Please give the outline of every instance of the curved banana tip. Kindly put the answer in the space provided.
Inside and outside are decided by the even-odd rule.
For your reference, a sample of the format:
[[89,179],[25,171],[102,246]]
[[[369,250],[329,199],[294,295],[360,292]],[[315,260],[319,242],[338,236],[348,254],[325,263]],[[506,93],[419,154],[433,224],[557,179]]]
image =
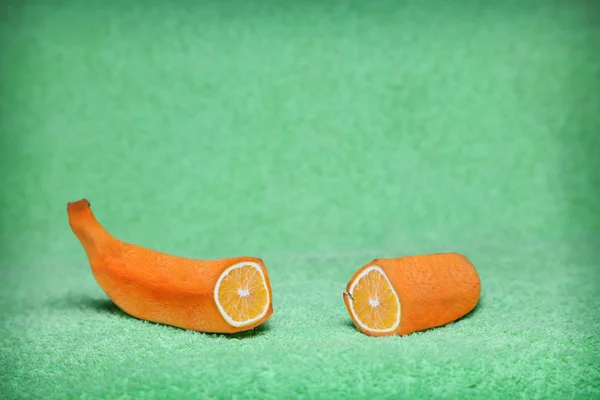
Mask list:
[[90,207],[90,202],[86,199],[85,198],[80,200],[72,202],[68,202],[67,206],[67,210],[69,211],[73,211],[85,209]]

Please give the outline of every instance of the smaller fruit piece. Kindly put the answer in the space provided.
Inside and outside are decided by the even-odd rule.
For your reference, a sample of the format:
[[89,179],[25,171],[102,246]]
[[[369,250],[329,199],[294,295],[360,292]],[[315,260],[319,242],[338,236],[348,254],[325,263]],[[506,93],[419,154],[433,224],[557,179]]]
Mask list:
[[252,257],[240,257],[211,260],[201,260],[171,255],[119,240],[109,234],[96,219],[87,200],[83,199],[68,204],[67,208],[70,227],[81,243],[88,257],[93,274],[98,284],[115,304],[126,313],[136,318],[196,331],[228,334],[249,330],[260,325],[270,318],[273,313],[270,281],[266,267],[261,259]]
[[357,329],[366,335],[375,336],[406,335],[415,332],[442,326],[452,322],[472,311],[479,300],[481,289],[480,279],[475,268],[465,256],[455,253],[420,255],[386,259],[377,259],[360,268],[349,281],[343,296],[348,312]]

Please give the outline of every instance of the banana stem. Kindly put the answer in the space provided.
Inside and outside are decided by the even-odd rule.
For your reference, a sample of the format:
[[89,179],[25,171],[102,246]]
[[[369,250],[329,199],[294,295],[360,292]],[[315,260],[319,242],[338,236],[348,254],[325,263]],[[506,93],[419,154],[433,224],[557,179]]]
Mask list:
[[77,201],[68,203],[67,208],[70,227],[83,246],[86,252],[90,256],[95,256],[101,253],[106,249],[113,247],[108,245],[115,240],[96,219],[92,212],[89,202],[85,198]]

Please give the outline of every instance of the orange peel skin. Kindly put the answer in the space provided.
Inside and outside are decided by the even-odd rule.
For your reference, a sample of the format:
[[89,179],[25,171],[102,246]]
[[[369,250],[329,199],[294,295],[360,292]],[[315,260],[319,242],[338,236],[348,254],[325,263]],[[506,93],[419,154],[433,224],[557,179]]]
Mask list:
[[[108,233],[93,215],[90,204],[85,198],[67,205],[70,227],[84,248],[95,280],[111,300],[124,312],[135,318],[200,332],[229,334],[250,330],[262,324],[273,315],[271,284],[267,269],[262,259],[254,257],[236,257],[211,260],[202,260],[172,255],[121,241]],[[242,266],[244,274],[239,273],[236,281],[222,276],[229,268]],[[218,282],[223,283],[223,293],[218,288]],[[231,295],[237,289],[239,299]],[[222,294],[228,289],[227,298]],[[224,304],[219,305],[219,298]]]
[[[481,282],[475,267],[465,256],[457,253],[441,253],[374,260],[357,270],[350,279],[343,294],[343,299],[349,314],[356,328],[363,334],[376,337],[396,335],[406,335],[416,332],[443,326],[453,322],[471,312],[478,303],[481,292]],[[387,302],[386,309],[376,312],[363,311],[365,304],[364,300],[360,306],[354,307],[358,302],[354,290],[365,271],[376,267],[387,279],[391,290],[397,297],[399,308],[397,326],[389,323],[389,330],[378,330],[376,324],[382,325],[383,317],[395,311],[395,307],[391,304],[389,295],[381,301],[374,295],[369,300],[372,307],[376,310]],[[365,280],[362,291],[368,293],[375,285],[379,292],[385,291],[385,282],[380,279],[370,283]],[[361,321],[361,314],[366,321]],[[391,317],[386,321],[392,321]]]

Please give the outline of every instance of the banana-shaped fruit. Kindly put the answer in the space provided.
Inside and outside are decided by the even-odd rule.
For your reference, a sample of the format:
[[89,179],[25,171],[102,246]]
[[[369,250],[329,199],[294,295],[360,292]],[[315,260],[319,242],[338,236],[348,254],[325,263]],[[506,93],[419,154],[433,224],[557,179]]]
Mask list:
[[70,227],[83,246],[96,281],[112,301],[124,312],[136,318],[196,331],[228,334],[249,330],[262,324],[273,314],[271,285],[267,270],[261,258],[241,257],[212,260],[201,260],[171,255],[119,240],[112,236],[96,219],[87,199],[68,203],[67,209]]
[[457,320],[472,311],[479,301],[481,290],[481,281],[475,266],[463,255],[456,253],[440,253],[408,256],[384,259],[376,259],[360,268],[355,272],[349,281],[343,296],[348,312],[357,329],[366,335],[373,336],[408,335],[415,332],[443,326]]

